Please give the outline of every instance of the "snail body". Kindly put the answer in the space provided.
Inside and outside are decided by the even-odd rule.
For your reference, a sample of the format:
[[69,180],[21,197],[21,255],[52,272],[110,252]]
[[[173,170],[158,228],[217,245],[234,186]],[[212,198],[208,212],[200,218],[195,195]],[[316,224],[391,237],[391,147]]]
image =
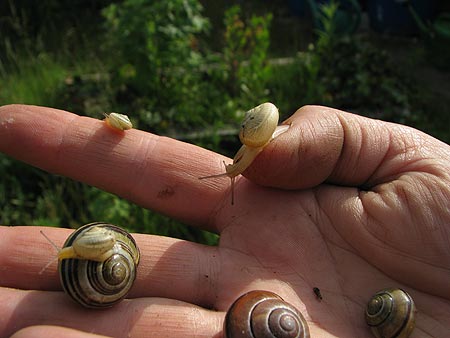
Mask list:
[[405,291],[401,289],[395,289],[391,288],[377,292],[369,301],[366,308],[365,315],[366,321],[375,337],[380,338],[405,338],[409,337],[415,326],[415,305],[410,295]]
[[123,299],[131,288],[136,277],[136,271],[140,256],[138,247],[131,235],[121,228],[111,224],[97,222],[88,224],[78,229],[69,236],[58,255],[59,262],[58,267],[61,283],[65,292],[75,301],[88,308],[99,308],[110,307]]
[[122,131],[127,130],[133,128],[132,123],[127,115],[123,114],[115,113],[104,113],[105,119],[105,123],[111,128],[115,130]]
[[234,201],[234,184],[235,178],[246,170],[257,156],[271,141],[289,128],[287,125],[277,127],[279,117],[279,113],[277,107],[271,103],[266,102],[246,112],[243,122],[241,125],[239,136],[240,140],[243,144],[233,158],[233,164],[225,164],[225,173],[202,177],[199,179],[206,179],[227,176],[231,179],[232,205]]
[[279,117],[279,113],[277,107],[271,103],[267,102],[260,105],[246,112],[243,122],[240,129],[239,138],[242,144],[243,144],[234,157],[233,163],[225,166],[226,173],[224,173],[232,179],[242,173],[253,161],[256,157],[272,139],[278,123]]
[[256,290],[247,293],[238,298],[231,306],[226,315],[224,326],[224,338],[272,338],[310,338],[309,329],[306,320],[298,310],[293,306],[274,293],[267,291],[263,291]]

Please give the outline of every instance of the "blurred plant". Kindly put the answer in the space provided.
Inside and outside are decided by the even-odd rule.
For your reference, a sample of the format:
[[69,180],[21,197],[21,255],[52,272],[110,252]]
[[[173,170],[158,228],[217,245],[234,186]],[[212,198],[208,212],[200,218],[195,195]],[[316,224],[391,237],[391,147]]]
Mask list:
[[66,110],[77,114],[90,116],[96,118],[101,118],[104,112],[111,112],[114,100],[114,91],[111,86],[111,82],[107,72],[102,70],[102,64],[97,67],[97,73],[93,73],[78,75],[67,75],[63,81],[61,81],[58,90],[58,101],[56,105]]
[[[233,149],[236,136],[224,138],[214,130],[236,126],[238,118],[237,110],[243,111],[257,104],[265,92],[265,83],[267,76],[266,54],[269,39],[268,24],[253,16],[248,27],[236,27],[228,29],[245,38],[240,46],[232,46],[234,42],[230,36],[227,41],[228,60],[222,55],[202,52],[200,34],[207,31],[208,23],[200,14],[201,8],[198,2],[193,0],[162,2],[150,2],[135,0],[126,0],[120,3],[111,5],[103,11],[110,29],[107,34],[108,58],[87,58],[92,64],[88,68],[70,64],[54,62],[52,55],[43,53],[31,68],[18,63],[16,75],[12,68],[10,82],[14,91],[6,95],[5,102],[25,102],[58,107],[81,114],[97,117],[104,111],[116,111],[128,113],[137,127],[164,133],[176,132],[175,136],[191,135],[202,135],[194,141],[217,150],[218,143],[226,140],[228,148]],[[0,171],[4,179],[0,183],[0,203],[2,207],[2,224],[28,224],[73,227],[96,220],[106,221],[127,227],[134,231],[162,234],[213,244],[217,242],[216,235],[190,228],[166,217],[142,208],[113,195],[63,177],[49,175],[0,155]],[[233,69],[228,67],[232,55],[239,56],[239,68]],[[25,95],[33,92],[29,86],[36,82],[36,98],[24,99]],[[228,84],[237,85],[238,91],[233,94],[226,91]],[[47,71],[52,68],[56,69],[49,82]],[[8,79],[10,75],[3,69],[2,77]],[[17,84],[23,85],[23,90],[18,90]],[[17,169],[23,166],[23,175]]]
[[41,105],[45,104],[50,105],[54,105],[58,97],[57,92],[60,85],[68,71],[64,63],[58,60],[51,55],[44,53],[40,53],[35,56],[19,57],[14,58],[11,56],[12,61],[8,63],[8,66],[0,67],[0,76],[2,80],[0,95],[0,104],[15,103],[24,103]]
[[270,43],[270,24],[272,19],[272,15],[268,14],[264,16],[252,16],[246,21],[242,16],[240,6],[232,6],[225,13],[225,47],[223,53],[227,87],[230,95],[236,98],[240,105],[249,108],[260,102],[267,100],[268,94],[267,85],[272,72],[271,66],[268,62],[268,50]]
[[[105,45],[108,56],[109,71],[88,76],[84,74],[67,77],[66,82],[59,94],[61,105],[67,109],[92,116],[99,116],[101,109],[128,113],[137,128],[182,138],[187,134],[205,134],[200,131],[205,128],[212,131],[237,125],[244,111],[267,98],[267,82],[271,75],[271,68],[266,60],[270,37],[269,30],[271,15],[253,16],[247,20],[242,18],[239,6],[232,7],[225,14],[224,50],[222,54],[210,53],[202,44],[202,34],[208,33],[209,21],[201,15],[202,8],[198,0],[185,0],[148,2],[144,0],[125,0],[124,2],[111,4],[103,10],[107,28]],[[195,139],[197,143],[217,149],[220,139],[211,133],[206,137]]]
[[[321,25],[322,29],[317,32],[318,38],[312,51],[313,74],[317,75],[318,86],[324,88],[324,94],[332,105],[339,108],[356,111],[362,114],[375,115],[376,117],[393,120],[402,123],[409,113],[408,89],[404,79],[395,67],[386,51],[380,49],[358,37],[350,35],[337,35],[334,18],[338,7],[338,2],[332,1],[321,6]],[[319,72],[315,74],[315,68],[319,68]]]
[[[209,23],[201,14],[200,2],[193,0],[153,1],[125,0],[111,5],[104,10],[107,23],[105,55],[98,55],[97,43],[103,36],[85,32],[99,32],[98,27],[73,26],[71,22],[90,9],[81,5],[70,15],[75,18],[68,23],[63,15],[57,19],[67,24],[66,29],[48,27],[37,33],[28,21],[38,3],[30,7],[26,3],[9,0],[6,4],[16,13],[10,21],[0,19],[0,30],[9,27],[10,35],[5,35],[0,53],[0,75],[2,82],[0,103],[19,102],[52,106],[100,118],[103,110],[128,113],[136,127],[174,136],[232,155],[238,146],[233,129],[240,119],[238,113],[268,99],[279,105],[281,113],[288,114],[303,104],[325,104],[362,113],[387,112],[376,116],[402,122],[408,116],[410,99],[421,101],[413,106],[424,111],[420,117],[415,110],[416,125],[448,141],[448,103],[442,96],[426,96],[427,88],[422,86],[411,92],[406,76],[402,77],[392,63],[388,54],[362,38],[353,36],[338,36],[333,20],[337,6],[335,2],[321,8],[321,30],[317,32],[317,40],[305,51],[297,55],[293,63],[272,65],[268,62],[271,15],[246,17],[237,6],[226,11],[223,53],[212,54],[203,46],[203,34],[208,31]],[[96,220],[115,223],[136,232],[157,233],[211,244],[217,241],[216,235],[189,228],[176,221],[135,205],[114,195],[66,178],[50,175],[0,154],[0,224],[29,224],[74,227]],[[54,13],[53,5],[58,7],[58,13],[66,14],[69,0],[45,2],[39,22],[48,22],[46,13]],[[57,53],[48,52],[41,38],[50,34],[61,34],[55,39],[46,39],[56,46]],[[80,45],[75,33],[81,33],[88,37],[90,44]],[[89,17],[83,23],[100,22]],[[18,39],[24,48],[19,51]],[[109,1],[101,0],[96,7]],[[79,51],[74,58],[73,50]]]
[[131,102],[135,102],[134,108],[149,117],[149,111],[154,119],[147,120],[142,119],[140,126],[155,130],[155,122],[171,125],[186,126],[204,122],[204,118],[196,110],[202,95],[201,67],[205,62],[200,50],[199,34],[207,32],[209,21],[201,15],[202,7],[197,0],[150,1],[142,0],[126,0],[120,3],[109,5],[103,12],[106,19],[108,39],[107,46],[110,52],[116,83],[113,87],[119,89],[117,96],[119,102],[127,105]]

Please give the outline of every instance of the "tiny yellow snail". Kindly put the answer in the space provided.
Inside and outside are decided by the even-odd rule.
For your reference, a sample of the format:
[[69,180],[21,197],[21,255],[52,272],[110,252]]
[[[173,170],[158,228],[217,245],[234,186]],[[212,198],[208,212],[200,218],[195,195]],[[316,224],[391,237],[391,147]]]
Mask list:
[[129,233],[117,226],[106,223],[97,222],[84,225],[71,234],[58,254],[59,263],[58,267],[61,283],[65,292],[75,301],[88,308],[102,308],[109,307],[119,302],[125,297],[132,286],[136,276],[136,272],[140,257],[139,250],[133,238]]
[[253,338],[310,338],[309,328],[305,319],[299,311],[293,306],[274,293],[267,291],[256,290],[247,293],[238,298],[231,306],[226,315],[224,325],[224,338],[236,338],[240,337]]
[[415,305],[410,295],[405,290],[392,288],[377,292],[369,301],[366,308],[365,315],[366,321],[375,337],[380,338],[405,338],[409,337],[413,330],[415,325]]
[[130,129],[133,127],[131,122],[128,116],[123,114],[115,113],[104,113],[106,125],[115,130],[122,131]]
[[225,173],[201,177],[198,179],[207,179],[228,176],[231,180],[231,204],[234,204],[234,184],[235,178],[246,170],[261,151],[275,138],[287,130],[290,125],[277,126],[279,118],[279,113],[277,107],[271,103],[266,102],[246,112],[244,119],[241,125],[239,136],[240,140],[243,144],[234,157],[232,164],[225,165]]

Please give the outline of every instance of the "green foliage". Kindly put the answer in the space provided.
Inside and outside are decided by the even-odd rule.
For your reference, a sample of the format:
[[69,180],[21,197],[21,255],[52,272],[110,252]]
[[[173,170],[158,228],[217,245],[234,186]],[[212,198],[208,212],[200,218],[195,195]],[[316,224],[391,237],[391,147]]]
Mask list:
[[316,43],[317,49],[319,53],[330,52],[333,46],[333,44],[339,37],[335,20],[339,6],[337,2],[331,0],[330,3],[321,5],[319,9],[319,23],[320,29],[315,29],[318,36]]
[[14,61],[15,56],[22,54],[24,50],[35,56],[44,51],[58,54],[62,52],[70,51],[71,53],[63,56],[69,60],[71,54],[75,53],[89,41],[94,47],[97,43],[96,39],[99,34],[99,26],[91,23],[98,22],[100,15],[99,10],[111,0],[52,0],[40,1],[18,0],[2,0],[0,4],[0,60]]
[[42,53],[34,57],[30,57],[26,59],[22,58],[17,59],[13,65],[11,63],[6,67],[0,67],[0,75],[2,79],[2,87],[0,91],[0,104],[13,103],[24,103],[42,105],[46,104],[51,105],[55,103],[58,89],[67,74],[67,69],[63,64],[47,54]]
[[[56,27],[41,27],[36,34],[27,21],[31,13],[22,1],[8,3],[15,12],[10,21],[0,19],[0,28],[9,27],[7,36],[1,42],[0,76],[1,80],[0,104],[18,102],[52,106],[102,119],[101,112],[116,111],[128,114],[137,128],[182,138],[231,156],[238,146],[235,136],[223,136],[218,132],[238,126],[243,111],[267,100],[276,103],[285,118],[303,104],[323,104],[400,122],[407,121],[448,141],[448,112],[445,108],[447,102],[425,93],[425,89],[411,86],[407,75],[402,76],[392,63],[388,54],[363,37],[342,35],[336,31],[337,2],[321,7],[321,24],[314,43],[285,62],[269,63],[271,14],[247,16],[235,5],[225,11],[223,34],[211,38],[222,41],[222,53],[212,53],[206,44],[210,23],[203,17],[200,2],[195,0],[151,1],[126,0],[110,4],[101,15],[97,11],[98,27],[88,31],[100,31],[99,26],[106,28],[104,34],[89,38],[91,44],[71,46],[71,42],[84,40],[75,38],[67,39],[74,14],[55,41],[64,41],[56,53],[51,52],[40,34],[58,34]],[[96,220],[118,224],[132,231],[165,235],[212,244],[218,243],[216,235],[190,228],[178,222],[135,205],[114,195],[66,178],[54,176],[0,155],[0,224],[28,224],[73,227]],[[42,11],[65,8],[64,2],[49,1]],[[11,42],[21,33],[21,46]],[[102,40],[102,50],[91,47]],[[410,105],[420,109],[410,116]],[[73,50],[79,51],[74,58]]]
[[[331,106],[397,122],[404,122],[410,119],[410,95],[412,89],[405,76],[395,67],[388,53],[361,37],[339,33],[336,26],[337,22],[335,18],[339,3],[333,1],[320,7],[320,27],[317,31],[317,39],[306,51],[298,54],[292,64],[284,65],[276,70],[275,75],[271,80],[272,96],[277,98],[276,102],[284,102],[297,103],[297,106],[288,107],[289,111],[306,104],[319,104]],[[290,88],[286,84],[296,84]]]
[[[107,57],[94,74],[75,74],[67,77],[66,82],[57,93],[57,105],[68,110],[94,117],[100,116],[103,111],[117,111],[129,114],[137,128],[163,134],[180,136],[207,128],[215,130],[236,125],[245,110],[268,98],[267,85],[272,73],[267,61],[270,36],[269,32],[271,15],[243,18],[238,7],[233,7],[225,13],[224,51],[220,54],[212,53],[204,46],[203,37],[208,31],[209,21],[201,15],[201,6],[197,0],[161,2],[150,2],[139,0],[129,0],[106,7],[103,12],[106,22],[106,29],[104,46]],[[217,149],[220,139],[212,135],[198,141],[203,145]]]
[[[394,66],[386,51],[381,50],[359,37],[348,35],[338,35],[334,18],[338,7],[337,3],[333,2],[321,6],[321,25],[322,29],[318,31],[318,38],[312,51],[312,60],[310,68],[317,87],[321,89],[321,96],[332,105],[338,108],[357,111],[361,114],[375,115],[382,118],[402,122],[407,117],[410,107],[408,96],[409,86]],[[387,111],[378,113],[383,110]]]
[[106,71],[102,71],[102,65],[99,65],[94,73],[86,73],[87,69],[81,70],[81,72],[72,72],[66,76],[63,83],[60,83],[60,86],[56,92],[58,100],[54,106],[61,107],[65,110],[82,115],[86,115],[91,117],[98,118],[102,117],[104,112],[108,112],[113,111],[114,91],[111,87],[110,77]]
[[267,83],[272,73],[272,69],[268,62],[268,50],[270,42],[270,34],[269,32],[272,15],[268,14],[264,16],[251,16],[248,20],[242,19],[241,10],[239,6],[234,6],[225,11],[225,35],[224,62],[226,77],[230,94],[234,97],[240,98],[239,102],[251,107],[256,102],[264,102],[267,98]]
[[175,124],[180,126],[193,125],[204,122],[208,117],[204,117],[195,110],[202,106],[200,100],[205,89],[201,79],[202,74],[200,67],[206,62],[200,52],[198,35],[207,31],[209,21],[201,15],[201,4],[195,0],[154,1],[136,0],[127,0],[123,2],[110,5],[103,12],[107,21],[107,45],[111,53],[113,69],[118,69],[113,73],[116,83],[112,85],[119,90],[118,95],[119,104],[128,104],[131,100],[136,102],[133,108],[137,108],[144,117],[151,119],[141,119],[141,126],[154,130],[155,123],[162,122],[162,126]]
[[[34,49],[29,49],[28,58],[18,57],[17,68],[11,61],[0,75],[11,85],[11,91],[3,91],[4,102],[21,102],[53,106],[98,118],[105,111],[119,111],[128,113],[136,127],[164,133],[175,131],[179,135],[186,131],[201,131],[206,126],[214,129],[237,124],[237,110],[243,111],[259,102],[267,93],[266,86],[268,75],[267,56],[270,17],[252,17],[248,21],[240,18],[239,10],[235,9],[233,19],[226,22],[225,53],[220,55],[202,49],[201,35],[207,31],[208,21],[201,16],[201,7],[196,0],[161,2],[129,0],[106,7],[103,13],[106,20],[105,55],[84,55],[90,66],[84,67],[84,59],[73,59],[68,51],[62,51],[61,58],[74,61],[62,63],[50,53],[41,52],[37,58]],[[214,244],[218,241],[216,235],[190,228],[163,216],[141,208],[118,197],[66,178],[49,175],[1,155],[0,175],[5,178],[0,184],[2,212],[1,218],[2,224],[41,224],[71,227],[97,220],[119,224],[135,231],[154,233]],[[206,146],[216,148],[222,138],[212,133],[197,141]],[[235,45],[232,36],[242,36],[241,44]],[[16,60],[17,53],[11,49],[10,60]],[[22,174],[15,170],[19,167],[23,169]],[[232,87],[237,88],[236,92],[228,91]],[[229,67],[237,62],[237,68]],[[37,50],[44,47],[35,46]]]
[[118,75],[123,82],[128,83],[143,96],[152,93],[162,101],[173,98],[173,90],[177,91],[182,89],[181,84],[189,85],[191,80],[188,70],[195,70],[202,58],[196,50],[197,40],[196,35],[205,31],[208,23],[206,19],[201,16],[201,6],[196,0],[155,1],[137,0],[127,0],[121,3],[112,4],[103,11],[107,22],[107,28],[113,54],[118,67]]

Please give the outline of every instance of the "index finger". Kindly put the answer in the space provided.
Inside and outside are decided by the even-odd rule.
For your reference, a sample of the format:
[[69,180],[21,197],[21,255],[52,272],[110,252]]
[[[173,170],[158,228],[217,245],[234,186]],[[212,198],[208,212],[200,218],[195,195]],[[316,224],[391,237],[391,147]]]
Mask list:
[[134,129],[121,133],[116,133],[108,128],[102,121],[77,115],[60,110],[42,107],[21,105],[0,106],[0,151],[25,162],[53,173],[63,175],[95,186],[123,197],[137,204],[165,214],[191,224],[206,227],[211,226],[207,219],[216,206],[224,197],[224,192],[229,188],[227,180],[210,180],[199,185],[198,178],[208,172],[208,166],[219,172],[223,170],[222,163],[225,158],[215,153],[196,146]]

